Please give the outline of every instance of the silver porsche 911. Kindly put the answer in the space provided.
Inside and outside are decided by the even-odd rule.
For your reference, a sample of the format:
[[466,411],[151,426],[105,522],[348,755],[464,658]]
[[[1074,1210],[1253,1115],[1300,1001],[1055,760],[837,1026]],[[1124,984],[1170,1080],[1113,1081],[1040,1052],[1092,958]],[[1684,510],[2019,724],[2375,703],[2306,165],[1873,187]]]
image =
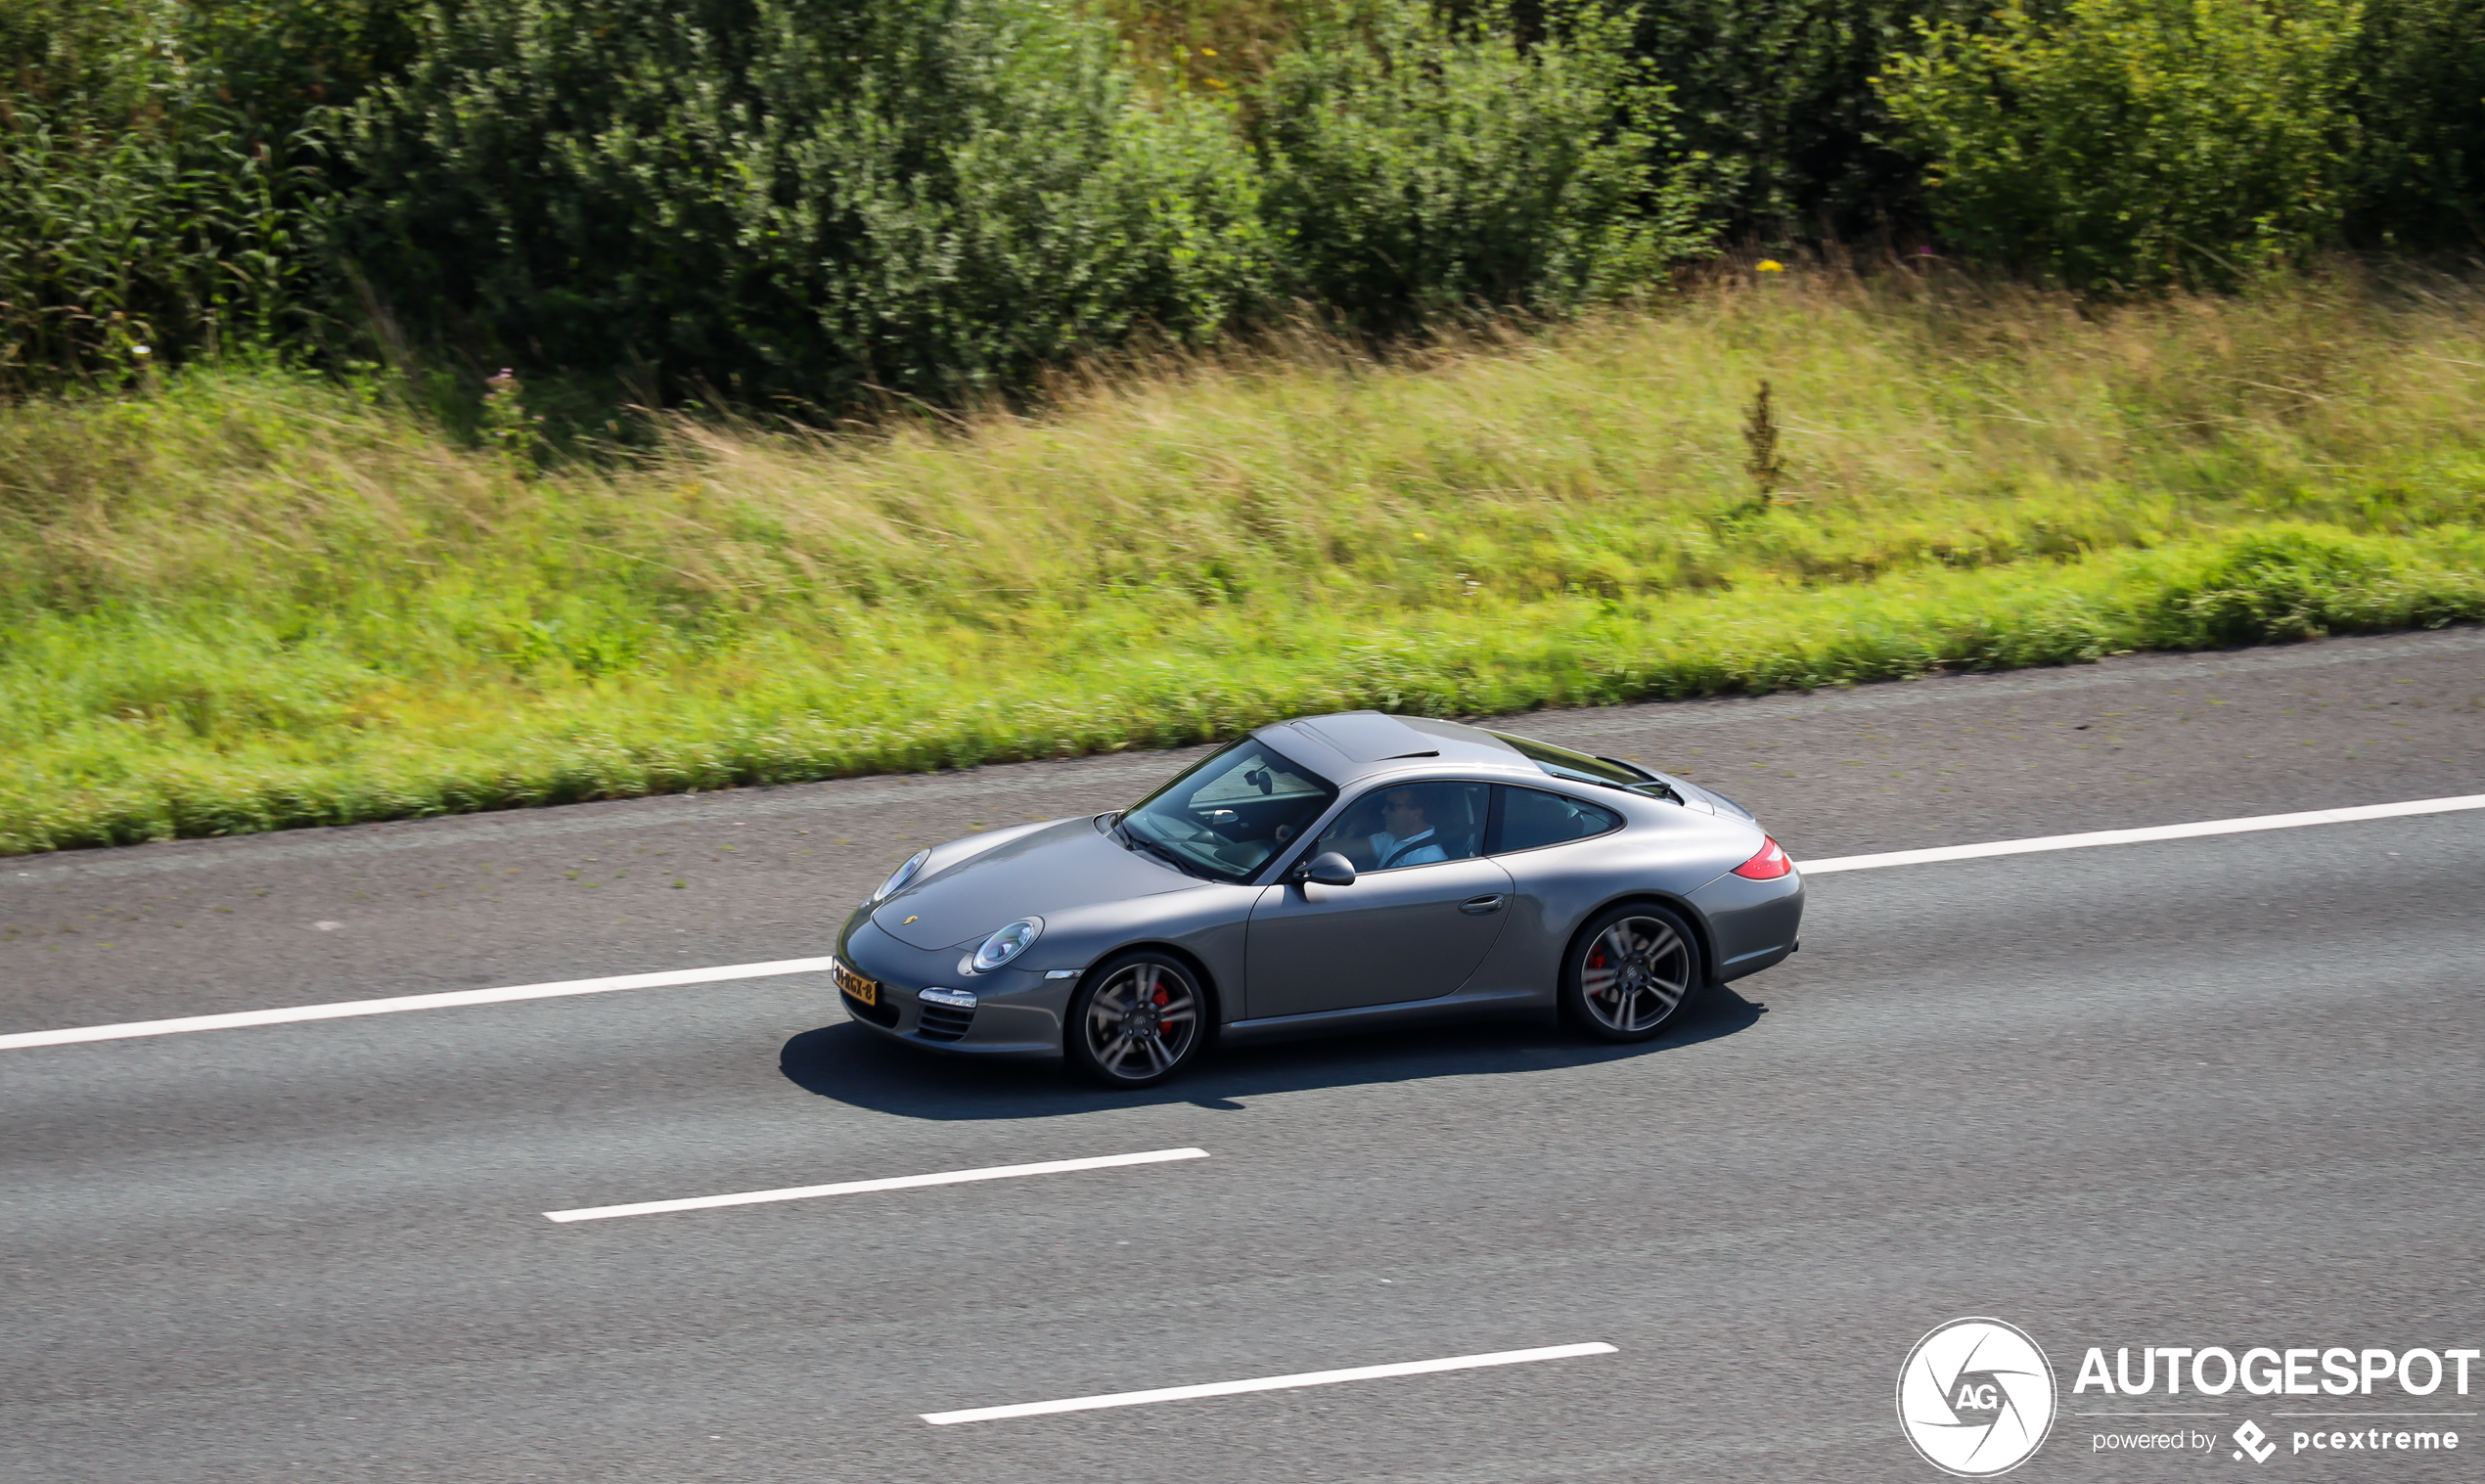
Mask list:
[[1175,1075],[1212,1043],[1551,1010],[1591,1037],[1633,1042],[1659,1034],[1698,990],[1774,965],[1796,950],[1804,889],[1793,864],[1740,804],[1678,778],[1468,725],[1360,711],[1266,726],[1198,762],[1129,809],[979,834],[917,853],[850,917],[837,941],[834,977],[852,1017],[901,1040],[963,1054],[1055,1056],[1110,1086],[1143,1087]]

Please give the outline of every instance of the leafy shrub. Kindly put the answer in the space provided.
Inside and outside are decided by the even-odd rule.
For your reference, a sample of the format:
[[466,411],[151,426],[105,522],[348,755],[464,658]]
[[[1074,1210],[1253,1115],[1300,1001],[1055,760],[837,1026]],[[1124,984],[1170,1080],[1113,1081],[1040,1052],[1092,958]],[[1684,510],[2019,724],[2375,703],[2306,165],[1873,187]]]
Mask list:
[[[1897,75],[1930,30],[1954,50],[1966,39],[2063,20],[2061,6],[2039,5],[2017,13],[1965,0],[1630,0],[1635,49],[1671,92],[1684,150],[1698,162],[1705,209],[1734,233],[1858,238],[1925,224],[1931,211],[1922,181],[1940,147],[1894,112],[1878,80]],[[2348,170],[2332,181],[2351,241],[2404,249],[2474,248],[2485,236],[2485,0],[2363,0],[2347,58],[2347,86],[2335,101],[2350,115],[2354,147]],[[2248,85],[2257,68],[2294,65],[2285,56],[2212,49],[2201,70],[2229,69]],[[2064,129],[2039,155],[2074,147],[2059,168],[2074,179],[2086,168],[2077,131]]]
[[336,185],[325,131],[328,113],[404,55],[396,0],[218,0],[211,4],[78,4],[71,0],[0,0],[0,396],[55,384],[107,382],[220,348],[292,346],[319,338],[339,285],[331,270],[325,215]]
[[1199,345],[1305,303],[1338,325],[1392,333],[1472,305],[1556,310],[1647,282],[1725,229],[1851,235],[1923,220],[1922,170],[1950,241],[1965,254],[2094,286],[2230,281],[2325,239],[2432,251],[2475,247],[2485,226],[2485,0],[2019,0],[1988,15],[1978,0],[0,0],[0,394],[119,380],[224,345],[338,359],[358,336],[408,353],[464,425],[494,369],[520,367],[533,412],[600,425],[615,400],[716,400],[833,414],[885,393],[956,402],[1023,386],[1041,366],[1154,337]]
[[55,379],[117,381],[146,364],[232,346],[266,343],[301,334],[312,307],[323,180],[298,148],[248,147],[245,130],[212,107],[192,108],[175,122],[110,132],[88,128],[65,112],[26,106],[0,123],[0,393]]
[[2417,249],[2474,248],[2485,243],[2485,0],[2370,0],[2353,57],[2354,106],[2360,137],[2347,228],[2355,239],[2373,245]]
[[1564,303],[1647,275],[1678,242],[1611,27],[1521,56],[1505,35],[1449,28],[1401,3],[1288,55],[1254,95],[1256,156],[1226,100],[1199,88],[1140,89],[1104,22],[1027,0],[756,0],[647,15],[632,0],[480,0],[425,19],[415,67],[357,109],[348,155],[363,177],[348,225],[352,256],[399,316],[451,337],[472,326],[490,358],[633,369],[650,391],[713,386],[738,402],[778,396],[838,405],[879,388],[947,400],[1023,383],[1038,366],[1152,332],[1197,343],[1296,297],[1393,328],[1462,303]]
[[2009,0],[1983,29],[1953,22],[1920,26],[1921,51],[1896,60],[1883,80],[1887,105],[1914,144],[1932,159],[1932,202],[1952,242],[1977,259],[2049,271],[2075,285],[2145,286],[2184,280],[2230,281],[2317,246],[2339,219],[2349,119],[2345,111],[2346,66],[2361,15],[2353,0],[2070,0],[2057,12]]
[[1256,137],[1266,165],[1268,237],[1282,246],[1288,290],[1361,324],[1399,329],[1469,305],[1564,306],[1644,284],[1697,246],[1696,200],[1678,167],[1661,177],[1656,166],[1674,157],[1665,97],[1629,59],[1627,29],[1619,20],[1579,8],[1556,13],[1557,30],[1522,50],[1505,18],[1490,26],[1443,19],[1417,5],[1395,4],[1334,16],[1273,65],[1257,102]]
[[724,0],[665,9],[626,0],[480,0],[423,17],[415,66],[363,100],[350,125],[348,157],[360,173],[346,247],[400,319],[498,360],[631,371],[648,390],[708,386],[738,401],[786,396],[836,404],[876,387],[948,398],[1021,379],[1039,362],[1119,339],[1151,322],[1179,335],[1211,330],[1266,291],[1249,160],[1219,108],[1186,97],[1141,100],[1101,22],[1020,0]]
[[1153,335],[1197,344],[1307,298],[1350,322],[1394,329],[1466,303],[1559,306],[1645,280],[1687,243],[1680,190],[1651,182],[1655,95],[1632,82],[1609,22],[1520,51],[1506,25],[1448,27],[1415,0],[1377,0],[1312,28],[1268,78],[1136,70],[1108,21],[1044,0],[480,0],[415,10],[401,0],[241,0],[76,14],[54,0],[0,0],[0,42],[22,66],[0,119],[9,148],[0,165],[0,296],[13,387],[128,372],[144,343],[159,358],[240,338],[316,344],[321,321],[356,321],[432,364],[524,368],[531,393],[587,404],[692,397],[836,412],[883,392],[956,402],[1023,385],[1041,366]]
[[1920,215],[1920,157],[1891,142],[1892,127],[1873,78],[1915,38],[1915,22],[1968,9],[1950,0],[1636,0],[1630,9],[1635,50],[1671,93],[1684,151],[1696,163],[1704,209],[1733,233],[1860,236]]

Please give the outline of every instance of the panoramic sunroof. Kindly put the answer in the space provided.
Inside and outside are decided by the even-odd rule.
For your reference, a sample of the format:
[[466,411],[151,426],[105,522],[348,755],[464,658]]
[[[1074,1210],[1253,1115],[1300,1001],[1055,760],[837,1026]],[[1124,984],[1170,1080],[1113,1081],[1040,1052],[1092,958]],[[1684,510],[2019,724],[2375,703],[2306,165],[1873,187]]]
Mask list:
[[1366,711],[1323,718],[1317,723],[1299,723],[1300,728],[1322,739],[1349,758],[1366,762],[1439,755],[1439,747],[1431,739],[1392,717],[1378,712]]

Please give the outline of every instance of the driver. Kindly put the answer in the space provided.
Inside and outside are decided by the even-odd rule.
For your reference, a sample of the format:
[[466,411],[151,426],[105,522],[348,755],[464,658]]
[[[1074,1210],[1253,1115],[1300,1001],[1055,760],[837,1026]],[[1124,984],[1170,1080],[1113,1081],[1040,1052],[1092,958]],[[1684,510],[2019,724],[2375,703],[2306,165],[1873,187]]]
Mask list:
[[1446,861],[1447,855],[1425,814],[1420,790],[1410,785],[1385,790],[1381,818],[1382,830],[1370,836],[1367,843],[1378,870]]

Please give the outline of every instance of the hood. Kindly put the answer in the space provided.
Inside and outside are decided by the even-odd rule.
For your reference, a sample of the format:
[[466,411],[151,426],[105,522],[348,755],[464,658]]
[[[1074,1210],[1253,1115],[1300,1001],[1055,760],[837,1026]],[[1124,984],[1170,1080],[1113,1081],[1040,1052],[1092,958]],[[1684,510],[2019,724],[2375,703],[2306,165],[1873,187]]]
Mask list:
[[872,916],[875,926],[912,947],[936,950],[979,938],[1019,918],[1051,914],[1099,902],[1157,894],[1198,885],[1200,881],[1148,856],[1125,849],[1082,817],[1046,827],[933,875],[881,903]]

